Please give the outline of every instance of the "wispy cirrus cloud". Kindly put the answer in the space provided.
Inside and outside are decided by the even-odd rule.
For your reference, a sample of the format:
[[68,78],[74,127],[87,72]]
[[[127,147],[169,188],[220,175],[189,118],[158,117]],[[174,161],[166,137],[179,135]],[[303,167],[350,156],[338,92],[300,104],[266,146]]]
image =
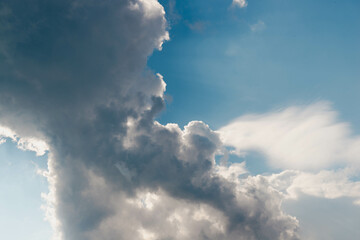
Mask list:
[[352,180],[353,176],[358,177],[359,173],[351,169],[345,168],[347,169],[329,170],[322,170],[318,172],[309,172],[289,170],[284,171],[278,174],[274,174],[266,178],[270,181],[270,185],[284,194],[286,198],[297,199],[302,194],[329,199],[344,198],[348,198],[353,199],[355,205],[360,205],[360,181],[356,181]]
[[360,138],[352,132],[350,124],[340,121],[337,113],[328,102],[319,102],[308,105],[292,106],[281,110],[260,114],[252,114],[243,116],[218,130],[225,144],[234,148],[233,154],[244,155],[251,151],[261,152],[264,156],[264,161],[274,168],[283,170],[282,172],[268,176],[256,176],[263,178],[273,187],[284,194],[285,198],[297,199],[302,194],[330,199],[347,197],[353,199],[355,204],[360,204],[360,182],[356,180],[359,176],[360,158],[359,160]]
[[247,151],[253,150],[258,151],[264,154],[272,167],[283,169],[314,170],[318,170],[339,165],[355,165],[359,166],[359,157],[358,150],[360,146],[360,137],[352,133],[350,124],[338,120],[338,113],[332,109],[331,104],[327,102],[320,102],[305,106],[293,106],[277,111],[261,114],[252,114],[243,116],[223,127],[219,131],[225,144],[235,147],[237,154],[246,154]]
[[263,21],[259,20],[259,21],[255,23],[250,25],[250,30],[253,32],[258,32],[262,31],[266,28],[266,24]]

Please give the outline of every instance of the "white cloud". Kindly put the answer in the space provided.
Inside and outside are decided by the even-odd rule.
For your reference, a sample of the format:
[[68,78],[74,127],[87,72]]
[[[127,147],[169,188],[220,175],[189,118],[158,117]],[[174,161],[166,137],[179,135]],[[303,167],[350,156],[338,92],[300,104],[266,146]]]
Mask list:
[[12,141],[17,143],[17,148],[26,151],[31,151],[35,152],[37,156],[41,156],[45,154],[49,149],[48,146],[45,141],[42,140],[38,138],[30,137],[22,137],[17,135],[14,131],[9,128],[0,126],[0,144],[4,143],[8,140],[6,139],[11,139]]
[[227,166],[221,165],[217,165],[215,169],[216,169],[216,173],[226,179],[233,182],[239,182],[241,174],[242,175],[248,174],[248,172],[245,166],[245,162],[241,162],[243,163],[233,163]]
[[266,27],[265,23],[263,21],[259,20],[257,23],[253,24],[250,25],[250,28],[252,32],[258,32],[263,31]]
[[300,171],[288,170],[278,174],[274,174],[268,177],[271,185],[275,188],[284,193],[287,198],[296,199],[302,194],[330,199],[346,197],[354,199],[354,204],[360,205],[360,181],[354,181],[350,179],[355,174],[354,170],[348,169],[342,169],[338,170],[324,170],[317,173],[304,172]]
[[[275,168],[286,169],[282,173],[264,176],[272,187],[283,193],[285,198],[296,199],[302,194],[329,199],[341,198],[345,197],[353,199],[355,204],[360,204],[360,181],[352,180],[359,176],[359,156],[360,143],[359,136],[354,135],[349,124],[338,120],[338,113],[332,109],[330,104],[326,102],[320,102],[305,106],[293,106],[277,111],[261,114],[246,115],[239,118],[219,130],[222,139],[226,145],[236,148],[233,153],[243,155],[250,151],[258,151],[263,153],[265,161]],[[338,170],[329,170],[335,168]]]
[[[131,1],[129,6],[131,10],[138,11],[142,13],[144,17],[144,21],[149,21],[153,20],[158,21],[158,20],[160,16],[161,20],[158,24],[163,24],[166,22],[165,15],[165,11],[162,5],[156,0],[138,0],[133,2],[132,3]],[[162,48],[162,44],[170,39],[169,34],[166,30],[162,36],[158,38],[158,45],[157,47],[160,51]]]
[[9,138],[14,141],[16,141],[16,136],[15,132],[10,129],[9,128],[0,126],[0,144],[6,142],[6,139]]
[[48,145],[42,140],[34,138],[20,138],[18,141],[18,148],[22,150],[27,150],[35,152],[37,156],[41,156],[45,154],[49,149]]
[[247,1],[245,0],[233,0],[233,6],[237,6],[238,7],[243,8],[247,6]]
[[226,145],[234,147],[237,154],[245,154],[249,151],[259,151],[263,153],[271,166],[277,168],[285,169],[316,170],[333,167],[337,165],[344,166],[349,164],[354,166],[359,165],[360,138],[353,135],[349,124],[338,120],[338,113],[332,109],[330,104],[326,102],[319,102],[306,106],[294,106],[285,109],[264,114],[255,114],[242,116],[219,130],[220,135]]

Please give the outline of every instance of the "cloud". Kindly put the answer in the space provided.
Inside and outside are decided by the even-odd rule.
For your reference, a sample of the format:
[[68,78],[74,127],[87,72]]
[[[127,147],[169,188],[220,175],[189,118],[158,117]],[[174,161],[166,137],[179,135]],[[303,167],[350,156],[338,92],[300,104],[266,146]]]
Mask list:
[[332,109],[330,104],[326,102],[319,102],[306,106],[294,106],[285,109],[264,114],[255,114],[242,116],[226,126],[222,127],[219,132],[226,145],[234,147],[237,154],[245,154],[249,151],[258,151],[264,154],[272,167],[283,169],[312,170],[319,170],[336,166],[345,166],[349,165],[358,166],[359,163],[358,152],[360,145],[359,137],[353,135],[349,123],[338,121],[338,113]]
[[155,49],[160,49],[169,36],[163,7],[156,0],[126,0],[112,1],[78,0],[50,1],[32,0],[24,2],[19,0],[3,1],[8,13],[1,15],[1,22],[8,22],[12,27],[1,29],[0,86],[0,123],[23,137],[20,147],[38,150],[42,148],[31,139],[40,139],[46,142],[49,150],[48,171],[43,173],[49,181],[49,193],[43,195],[47,201],[46,214],[55,231],[54,239],[66,240],[121,239],[147,240],[152,239],[222,239],[226,240],[253,239],[278,239],[285,240],[298,239],[296,219],[281,211],[281,194],[264,180],[256,177],[241,181],[235,177],[240,166],[218,166],[215,162],[215,155],[224,153],[224,147],[218,134],[201,121],[190,122],[183,130],[176,124],[161,125],[153,119],[164,107],[165,82],[160,74],[155,74],[147,68],[147,59]]
[[3,143],[6,141],[6,138],[13,139],[11,140],[16,140],[16,136],[15,132],[10,129],[9,128],[0,126],[0,142]]
[[235,6],[242,8],[246,7],[248,5],[246,0],[233,0],[232,5]]
[[266,27],[265,23],[262,21],[260,19],[257,23],[250,25],[250,28],[252,32],[258,32],[263,31]]
[[345,197],[354,199],[354,204],[360,205],[360,181],[351,180],[352,176],[356,175],[353,170],[347,169],[343,169],[339,170],[323,170],[317,173],[312,173],[299,171],[287,170],[278,174],[274,174],[268,177],[273,187],[284,193],[287,198],[296,199],[302,194],[330,199],[343,198]]
[[17,143],[17,145],[18,149],[31,151],[35,152],[37,156],[41,156],[45,154],[49,149],[48,146],[45,141],[37,138],[20,137],[12,130],[6,127],[4,127],[0,126],[0,144],[4,143],[9,139]]
[[193,31],[197,32],[201,32],[205,30],[207,26],[207,23],[202,21],[196,21],[198,22],[189,23],[191,22],[186,22],[187,26]]
[[267,176],[258,176],[266,179],[272,187],[282,193],[285,199],[298,199],[302,194],[329,199],[344,198],[353,199],[355,204],[360,204],[360,182],[356,180],[359,175],[359,158],[358,150],[360,146],[359,137],[353,134],[349,123],[338,121],[338,114],[328,102],[319,102],[306,106],[293,106],[277,111],[261,114],[246,115],[239,118],[218,131],[225,144],[234,148],[233,154],[245,155],[250,151],[258,151],[264,154],[264,159],[274,168],[282,169],[285,171]]
[[42,140],[34,138],[20,138],[18,141],[18,148],[22,150],[27,150],[35,152],[37,156],[41,156],[45,154],[49,149],[47,143]]
[[176,0],[169,0],[168,2],[166,16],[167,14],[167,21],[172,25],[176,24],[180,21],[182,17],[178,12],[176,6]]

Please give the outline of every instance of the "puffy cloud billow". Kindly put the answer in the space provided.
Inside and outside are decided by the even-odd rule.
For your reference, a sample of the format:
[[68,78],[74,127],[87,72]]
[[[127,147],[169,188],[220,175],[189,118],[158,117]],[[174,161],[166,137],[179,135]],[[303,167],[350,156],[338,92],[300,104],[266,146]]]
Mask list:
[[165,84],[160,74],[155,74],[147,68],[147,59],[154,49],[161,49],[163,42],[169,39],[164,9],[156,0],[60,0],[3,0],[0,7],[0,124],[7,127],[2,135],[12,138],[14,131],[25,140],[17,140],[24,149],[37,150],[36,146],[42,147],[42,151],[49,150],[48,171],[44,173],[49,182],[49,192],[45,197],[47,201],[46,214],[54,229],[54,239],[72,240],[111,239],[151,240],[226,239],[231,240],[280,239],[284,240],[297,239],[298,223],[296,219],[283,213],[281,209],[282,193],[271,186],[270,180],[258,177],[240,178],[242,166],[220,166],[215,163],[215,155],[225,152],[220,136],[201,121],[190,122],[183,130],[175,124],[161,125],[153,119],[163,109]]
[[233,0],[232,5],[235,6],[242,8],[246,7],[248,4],[246,0]]

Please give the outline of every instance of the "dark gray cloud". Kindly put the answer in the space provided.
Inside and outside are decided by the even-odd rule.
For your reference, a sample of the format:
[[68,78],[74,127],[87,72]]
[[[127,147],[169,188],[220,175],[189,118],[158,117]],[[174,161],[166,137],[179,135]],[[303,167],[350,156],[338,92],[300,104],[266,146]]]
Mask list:
[[33,0],[24,2],[11,0],[2,2],[0,13],[0,35],[0,122],[9,127],[22,136],[40,138],[47,142],[50,150],[48,179],[50,184],[50,192],[48,196],[48,216],[56,231],[56,238],[69,240],[102,239],[164,240],[169,239],[183,240],[192,239],[284,239],[297,239],[297,220],[281,212],[281,194],[270,187],[265,178],[231,179],[215,163],[215,155],[224,150],[217,133],[201,122],[190,122],[183,131],[175,124],[162,125],[153,120],[164,106],[163,94],[166,86],[160,75],[155,75],[146,66],[148,56],[168,38],[164,9],[156,0],[52,1]]

